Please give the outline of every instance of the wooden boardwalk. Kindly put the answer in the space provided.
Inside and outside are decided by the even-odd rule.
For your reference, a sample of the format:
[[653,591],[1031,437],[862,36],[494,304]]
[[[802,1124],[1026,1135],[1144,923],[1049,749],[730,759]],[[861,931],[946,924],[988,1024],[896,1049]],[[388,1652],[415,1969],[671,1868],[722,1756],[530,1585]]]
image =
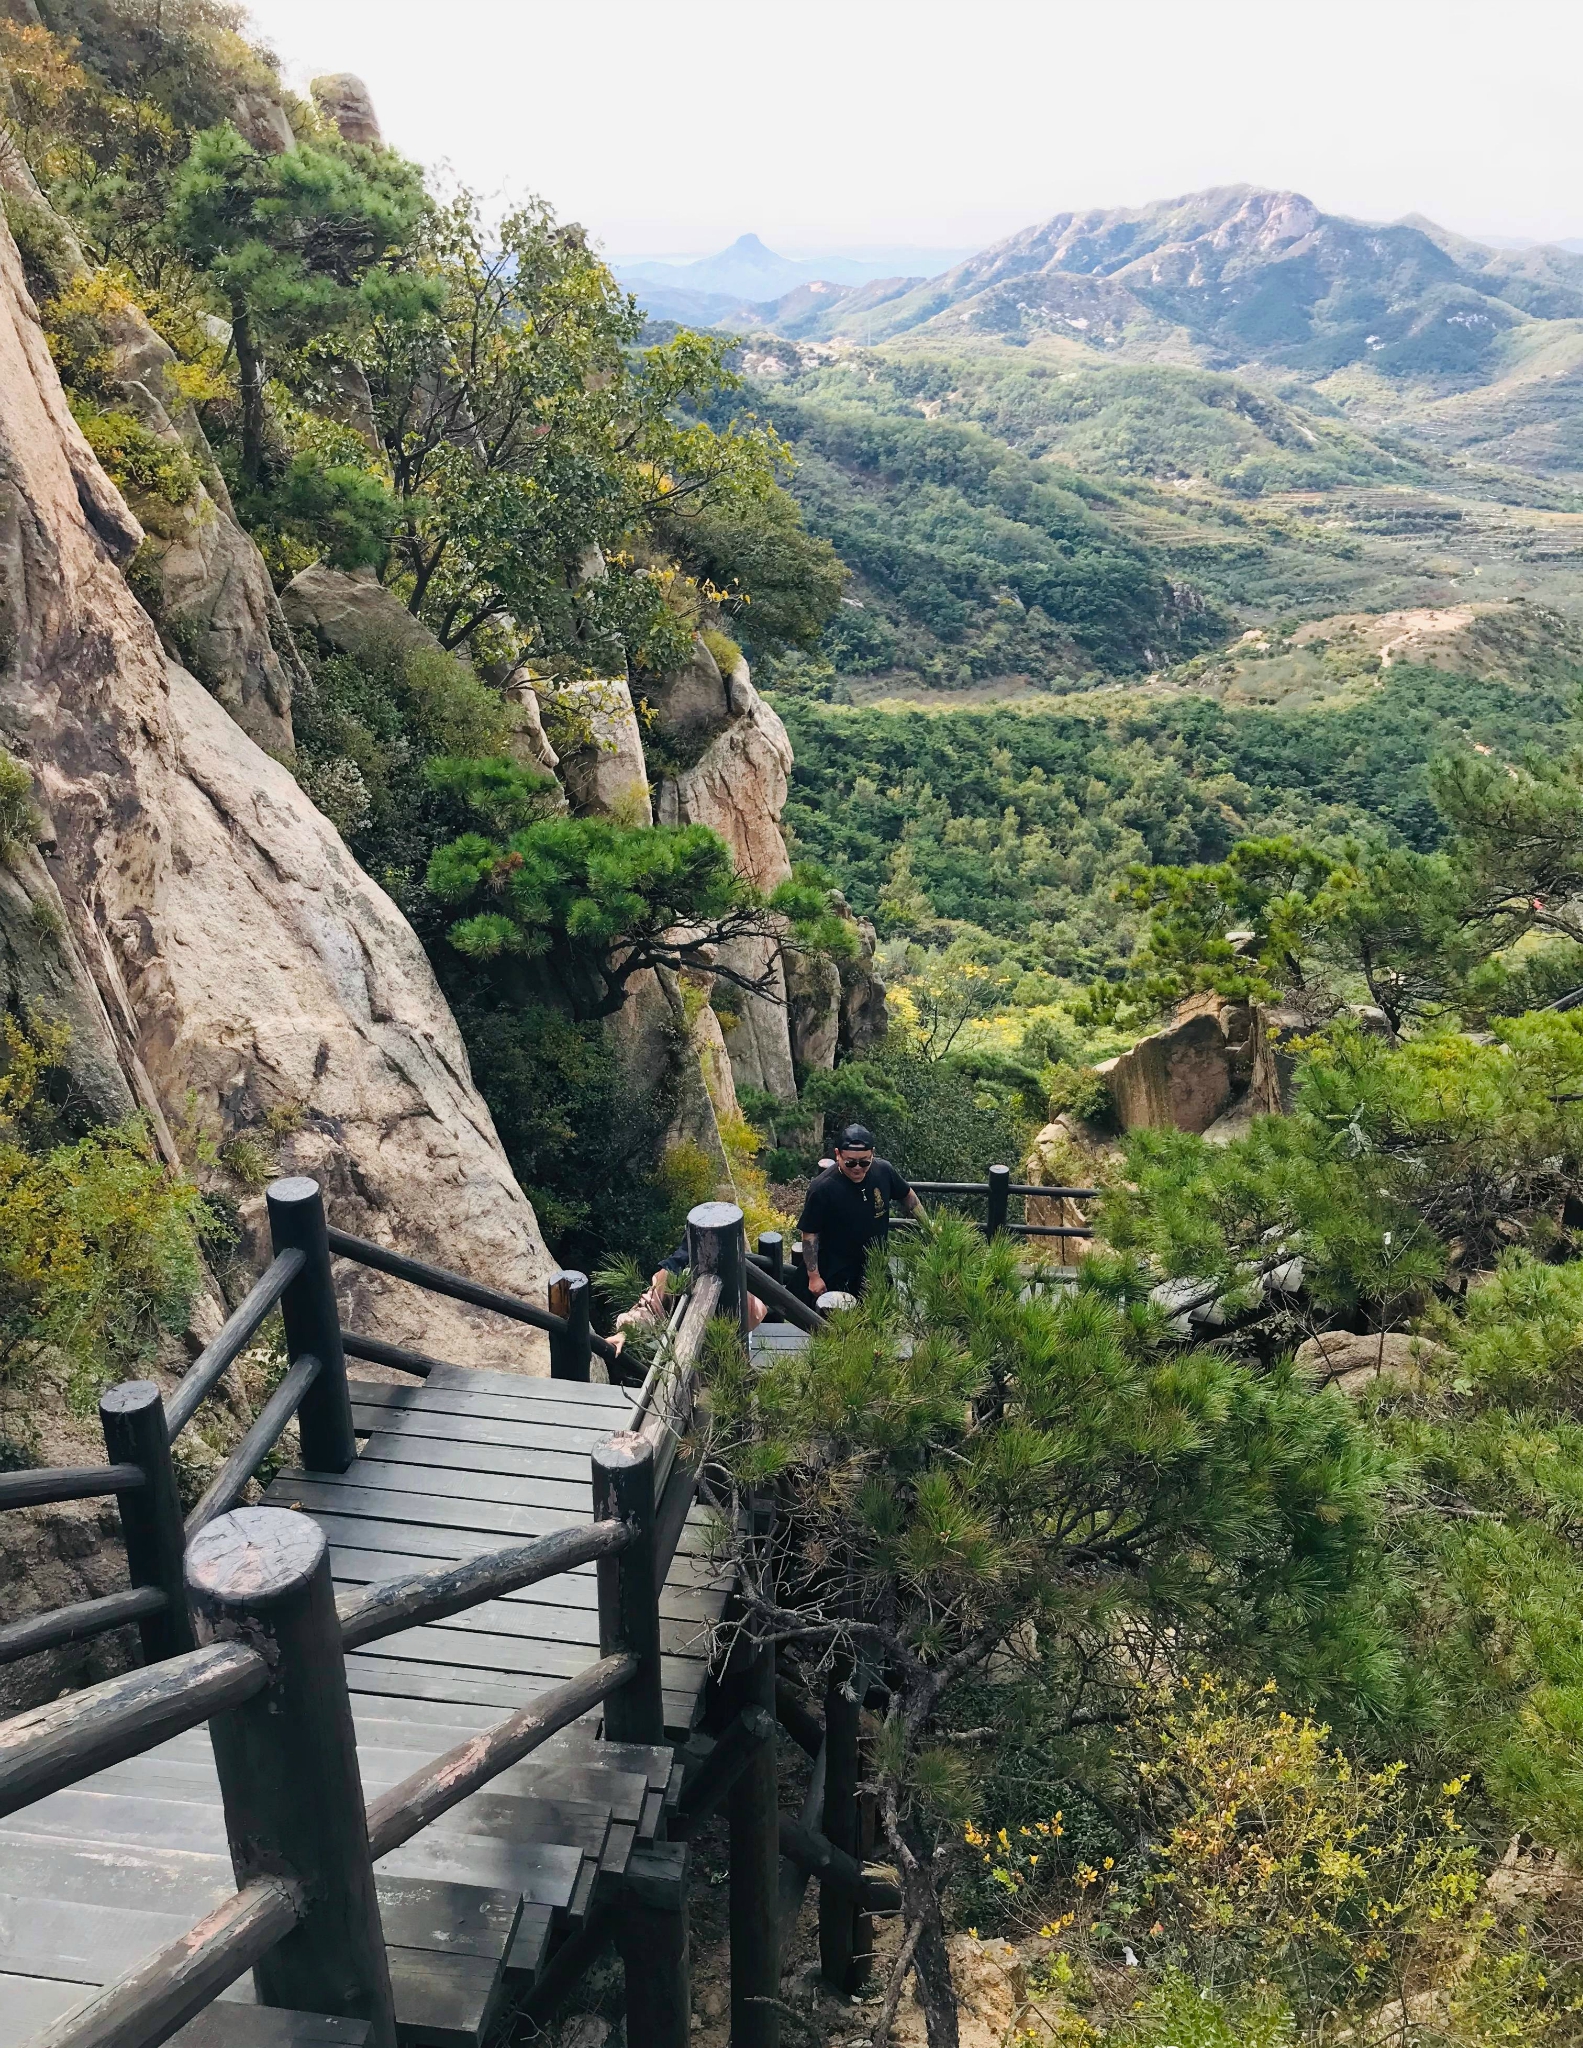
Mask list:
[[[659,1838],[680,1781],[672,1750],[603,1742],[596,1726],[575,1724],[381,1860],[375,1869],[402,2043],[477,2048],[509,1998],[531,1988],[551,1949],[620,1886],[636,1845]],[[344,1474],[283,1473],[266,1500],[311,1515],[326,1532],[337,1589],[349,1590],[592,1520],[590,1453],[596,1442],[630,1424],[634,1396],[621,1388],[444,1367],[417,1386],[352,1383],[361,1454]],[[209,1735],[201,1727],[25,1808],[0,1824],[0,2048],[19,2048],[29,2037],[187,1927],[235,1889]],[[440,1622],[374,1642],[346,1657],[365,1793],[373,1795],[588,1664],[599,1653],[595,1572],[590,1565]],[[709,1561],[699,1510],[692,1511],[660,1599],[666,1727],[678,1739],[695,1723],[708,1670],[710,1625],[722,1615],[729,1586]],[[189,2048],[361,2048],[361,2023],[251,2010],[250,1976],[174,2038]]]

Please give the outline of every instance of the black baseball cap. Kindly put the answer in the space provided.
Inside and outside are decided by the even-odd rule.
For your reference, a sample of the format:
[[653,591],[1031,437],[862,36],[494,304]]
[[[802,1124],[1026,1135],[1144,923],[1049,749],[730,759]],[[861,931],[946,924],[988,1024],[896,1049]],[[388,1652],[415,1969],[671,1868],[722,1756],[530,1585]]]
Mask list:
[[837,1149],[845,1150],[874,1149],[875,1143],[873,1135],[866,1127],[854,1123],[845,1128],[837,1142]]

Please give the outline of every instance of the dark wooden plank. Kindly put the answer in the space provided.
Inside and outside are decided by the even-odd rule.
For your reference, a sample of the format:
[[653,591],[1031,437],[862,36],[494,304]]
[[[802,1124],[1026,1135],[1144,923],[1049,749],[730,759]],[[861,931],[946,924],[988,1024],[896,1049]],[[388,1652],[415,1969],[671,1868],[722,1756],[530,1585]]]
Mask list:
[[388,1415],[413,1413],[469,1415],[610,1433],[621,1428],[632,1412],[630,1399],[624,1395],[619,1404],[590,1402],[582,1398],[582,1388],[574,1390],[565,1382],[540,1382],[547,1392],[525,1397],[500,1392],[435,1386],[433,1376],[421,1385],[404,1386],[350,1383],[350,1393],[358,1406]]
[[[444,1658],[448,1638],[485,1636],[523,1644],[540,1642],[568,1653],[584,1652],[571,1670],[594,1661],[599,1644],[598,1615],[588,1610],[525,1604],[488,1603],[459,1615],[383,1638],[400,1655],[418,1655],[417,1650],[401,1647],[420,1634],[436,1645],[436,1654]],[[709,1628],[699,1621],[661,1622],[661,1646],[664,1654],[684,1659],[708,1659]],[[501,1670],[550,1668],[532,1664],[520,1667],[503,1660]],[[455,1661],[465,1663],[477,1660],[458,1650]],[[377,1642],[362,1646],[371,1655],[382,1646]]]
[[378,1873],[517,1891],[524,1901],[565,1909],[585,1858],[579,1849],[567,1845],[504,1841],[496,1837],[443,1834],[431,1828],[391,1852],[379,1862]]
[[[352,1589],[406,1575],[425,1561],[349,1546],[331,1546],[332,1569],[338,1588]],[[500,1596],[507,1605],[550,1609],[560,1613],[581,1610],[594,1613],[596,1581],[592,1571],[567,1573],[533,1587]],[[668,1584],[661,1594],[661,1620],[700,1624],[716,1621],[725,1589],[700,1589]],[[467,1612],[480,1615],[486,1609],[482,1606]],[[448,1616],[444,1625],[464,1618]],[[444,1563],[451,1560],[434,1559],[427,1562]]]
[[[565,1512],[563,1527],[591,1519],[590,1485],[582,1479],[526,1478],[484,1470],[384,1461],[374,1455],[371,1447],[382,1439],[373,1438],[368,1449],[343,1472],[325,1483],[343,1488],[364,1487],[402,1494],[424,1495],[440,1500],[490,1501]],[[288,1484],[296,1476],[286,1474]]]
[[[485,1706],[515,1711],[536,1689],[530,1684],[491,1683],[479,1672],[357,1653],[347,1658],[349,1684],[354,1695]],[[701,1692],[690,1679],[683,1690],[667,1690],[664,1701],[668,1727],[690,1726]]]
[[367,2021],[228,2002],[210,2006],[171,2037],[172,2048],[364,2048],[371,2030]]
[[625,1871],[637,1838],[637,1828],[629,1823],[612,1823],[599,1859],[601,1878],[619,1878]]
[[517,1933],[507,1957],[507,1974],[535,1977],[545,1961],[553,1925],[553,1916],[548,1909],[524,1905]]
[[20,1834],[8,1828],[0,1831],[0,1873],[7,1890],[21,1896],[176,1914],[190,1926],[236,1889],[228,1854],[193,1854],[100,1843],[90,1838]]
[[[425,1385],[440,1390],[456,1389],[506,1395],[514,1399],[566,1400],[572,1397],[590,1406],[632,1409],[634,1390],[597,1381],[579,1382],[576,1386],[541,1375],[512,1374],[495,1369],[451,1365],[431,1375]],[[419,1390],[396,1388],[398,1392]]]
[[117,1793],[94,1793],[74,1786],[11,1816],[8,1825],[11,1832],[49,1837],[84,1838],[100,1842],[212,1855],[227,1853],[226,1834],[221,1809],[194,1801],[165,1800]]
[[408,1413],[360,1403],[354,1407],[354,1421],[359,1434],[368,1437],[382,1432],[416,1439],[544,1451],[568,1456],[589,1457],[594,1446],[613,1433],[607,1425],[553,1418],[523,1420],[513,1414],[486,1416],[435,1409]]
[[532,1481],[549,1481],[589,1488],[590,1456],[577,1451],[548,1449],[540,1445],[464,1444],[404,1429],[382,1429],[370,1435],[361,1452],[359,1462],[404,1463],[437,1470],[446,1469],[507,1475]]
[[639,1834],[643,1840],[652,1840],[656,1838],[660,1822],[665,1810],[665,1795],[662,1789],[652,1789],[646,1793],[639,1823]]
[[[546,1687],[538,1682],[571,1679],[593,1662],[584,1645],[560,1644],[541,1638],[523,1639],[433,1627],[407,1630],[356,1654],[373,1662],[387,1657],[401,1664],[449,1670],[461,1679],[473,1673],[514,1674],[523,1682],[518,1704],[523,1704]],[[662,1659],[663,1685],[672,1692],[700,1692],[707,1676],[707,1662],[698,1655],[665,1655]]]
[[387,1946],[411,1950],[432,1950],[446,1956],[503,1958],[513,1939],[521,1906],[520,1893],[468,1884],[418,1879],[387,1873],[376,1877],[381,1919]]
[[21,2048],[35,2034],[91,1997],[94,1988],[79,1983],[0,1973],[0,2048]]
[[438,1956],[431,1951],[392,1947],[387,1951],[399,2044],[425,2044],[425,2048],[480,2048],[501,1995],[504,1957]]
[[402,1410],[357,1401],[353,1416],[359,1432],[370,1436],[380,1432],[404,1439],[542,1452],[548,1455],[587,1458],[595,1444],[612,1434],[608,1424],[564,1421],[552,1416],[524,1419],[516,1413],[492,1416],[453,1412],[445,1408]]
[[417,1526],[479,1531],[520,1538],[539,1536],[592,1518],[591,1508],[578,1515],[565,1510],[546,1511],[489,1501],[472,1502],[450,1498],[435,1499],[367,1485],[347,1485],[342,1477],[323,1478],[291,1473],[278,1476],[264,1496],[270,1506],[302,1509],[318,1517],[319,1511],[387,1520]]
[[590,1859],[585,1862],[578,1878],[571,1901],[567,1909],[567,1917],[575,1925],[580,1925],[585,1921],[592,1906],[599,1870],[598,1863]]
[[[184,1914],[61,1901],[49,1898],[0,1895],[0,1971],[101,1985],[116,1978],[182,1935],[192,1923]],[[15,1883],[8,1871],[5,1882]]]

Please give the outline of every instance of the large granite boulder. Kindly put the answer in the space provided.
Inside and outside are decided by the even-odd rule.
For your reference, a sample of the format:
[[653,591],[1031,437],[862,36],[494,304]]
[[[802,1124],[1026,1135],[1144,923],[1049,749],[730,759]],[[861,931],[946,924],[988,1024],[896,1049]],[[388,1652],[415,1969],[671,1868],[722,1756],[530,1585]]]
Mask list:
[[[275,1114],[281,1169],[318,1175],[338,1224],[541,1301],[552,1262],[471,1077],[465,1049],[414,932],[294,781],[165,650],[121,572],[141,535],[70,415],[8,231],[0,230],[0,741],[29,767],[39,797],[42,854],[71,946],[92,984],[132,1098],[219,1143]],[[346,1288],[350,1324],[457,1361],[544,1371],[544,1347],[532,1333],[367,1273]],[[242,1200],[243,1229],[260,1257],[260,1199]]]
[[842,1018],[842,981],[840,969],[828,958],[788,950],[784,955],[788,1001],[788,1023],[791,1055],[798,1078],[834,1067]]
[[571,683],[546,694],[541,707],[549,714],[547,730],[550,743],[559,756],[558,771],[575,814],[615,816],[628,823],[647,825],[654,822],[644,750],[629,686],[624,678]]
[[886,985],[875,967],[877,932],[871,920],[857,919],[858,950],[855,956],[840,963],[841,996],[837,1053],[841,1059],[855,1059],[885,1040],[889,1027]]
[[732,719],[731,688],[701,635],[695,636],[691,660],[685,668],[662,678],[645,680],[640,689],[652,718],[652,732],[660,747],[672,758],[694,762]]
[[314,78],[309,89],[320,112],[336,129],[344,142],[375,147],[383,147],[383,137],[368,89],[362,79],[350,73],[337,73]]
[[1171,1126],[1194,1133],[1206,1132],[1246,1088],[1252,1075],[1252,1007],[1208,994],[1190,999],[1167,1027],[1139,1041],[1129,1052],[1100,1064],[1097,1070],[1107,1077],[1122,1130]]
[[440,646],[436,638],[394,593],[382,586],[371,572],[351,573],[316,564],[300,572],[281,592],[281,607],[290,626],[310,638],[320,655],[342,654],[354,660],[386,657],[392,651],[430,651]]

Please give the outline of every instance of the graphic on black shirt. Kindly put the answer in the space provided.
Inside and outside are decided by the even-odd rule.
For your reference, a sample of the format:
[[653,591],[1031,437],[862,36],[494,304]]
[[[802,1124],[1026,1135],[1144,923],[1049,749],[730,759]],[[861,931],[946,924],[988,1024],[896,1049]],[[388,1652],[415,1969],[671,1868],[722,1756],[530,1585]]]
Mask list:
[[911,1187],[889,1162],[876,1157],[863,1181],[854,1183],[833,1166],[810,1182],[799,1221],[801,1230],[818,1238],[818,1271],[827,1288],[856,1294],[861,1288],[868,1247],[887,1233],[891,1203],[905,1201]]

